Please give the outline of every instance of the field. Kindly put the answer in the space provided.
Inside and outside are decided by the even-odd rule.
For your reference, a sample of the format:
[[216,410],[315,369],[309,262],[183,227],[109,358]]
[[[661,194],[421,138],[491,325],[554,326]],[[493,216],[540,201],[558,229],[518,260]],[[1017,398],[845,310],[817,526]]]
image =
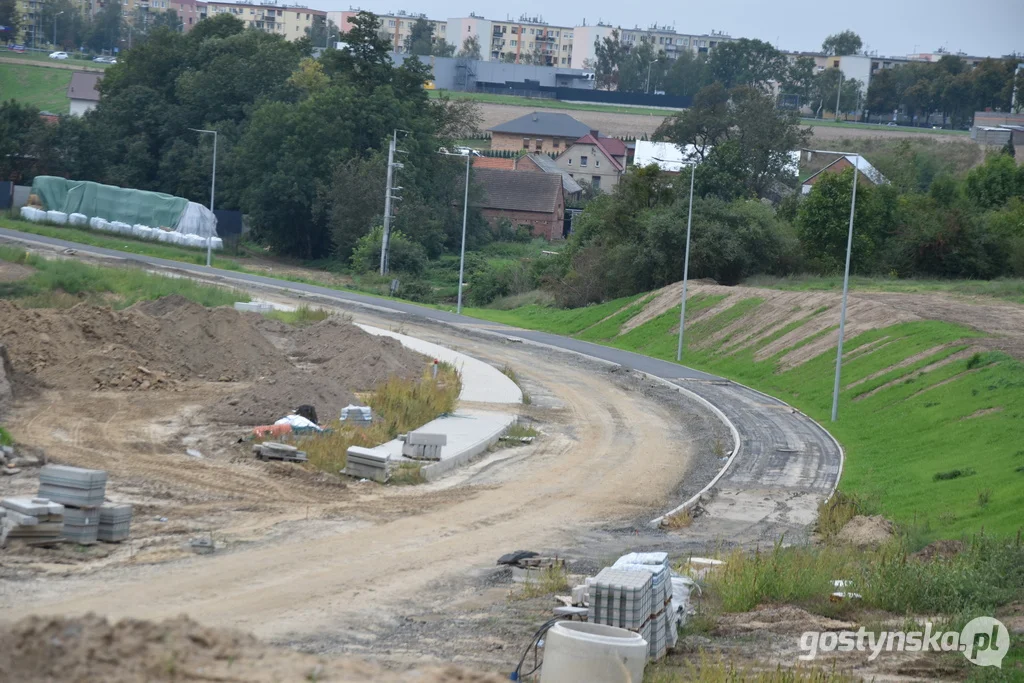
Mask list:
[[0,63],[0,100],[13,99],[53,113],[68,113],[69,103],[66,92],[72,74],[72,70],[47,68],[43,65]]
[[481,103],[558,110],[564,110],[645,115],[666,116],[678,110],[672,108],[633,106],[564,101],[548,98],[532,98],[520,96],[441,90],[430,90],[429,93],[432,98],[449,97],[453,99],[470,99]]
[[[954,538],[981,530],[1010,536],[1021,526],[1016,507],[1024,482],[1024,455],[1018,435],[1024,405],[1024,309],[986,297],[972,300],[939,293],[891,294],[854,292],[849,309],[838,422],[829,424],[838,318],[838,295],[814,290],[813,282],[789,291],[697,284],[690,286],[684,364],[739,381],[785,400],[827,425],[848,452],[840,490],[860,500],[867,510],[888,516],[922,539]],[[569,311],[536,306],[504,311],[469,309],[466,314],[490,320],[569,335],[667,360],[675,360],[679,285],[647,295]],[[1010,299],[1020,297],[1018,282]],[[914,291],[932,291],[925,283]]]

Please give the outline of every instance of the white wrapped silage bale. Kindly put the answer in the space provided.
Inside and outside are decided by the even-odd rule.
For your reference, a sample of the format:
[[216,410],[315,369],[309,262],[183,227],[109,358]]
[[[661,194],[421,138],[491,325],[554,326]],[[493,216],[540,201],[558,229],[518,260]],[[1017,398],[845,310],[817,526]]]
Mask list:
[[66,225],[69,216],[63,212],[54,210],[46,211],[46,221],[60,225]]
[[88,224],[88,218],[86,215],[79,213],[72,213],[68,216],[68,220],[71,225],[78,226],[84,226]]
[[137,236],[141,239],[148,240],[153,239],[153,229],[148,226],[138,225],[138,231]]
[[131,226],[126,223],[118,221],[113,221],[110,223],[112,231],[120,234],[131,234]]
[[212,250],[223,250],[223,242],[222,238],[217,237],[213,237],[211,246]]
[[22,218],[29,221],[33,220],[33,212],[36,210],[32,207],[26,206],[22,206],[19,213]]

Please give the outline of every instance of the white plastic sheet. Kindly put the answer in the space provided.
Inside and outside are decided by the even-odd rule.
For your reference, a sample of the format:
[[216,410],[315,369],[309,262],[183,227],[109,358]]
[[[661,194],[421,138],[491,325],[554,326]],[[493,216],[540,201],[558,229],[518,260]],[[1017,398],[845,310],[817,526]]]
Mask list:
[[275,422],[274,425],[289,424],[293,428],[313,428],[317,430],[321,429],[318,425],[307,418],[296,414],[292,414],[280,419]]
[[217,220],[215,216],[207,207],[190,201],[175,227],[177,232],[186,235],[198,235],[204,238],[217,235]]

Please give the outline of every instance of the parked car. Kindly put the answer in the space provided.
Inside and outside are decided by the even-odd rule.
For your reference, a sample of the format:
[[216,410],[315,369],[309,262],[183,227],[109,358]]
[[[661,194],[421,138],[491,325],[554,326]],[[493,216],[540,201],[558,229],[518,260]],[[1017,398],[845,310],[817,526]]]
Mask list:
[[480,152],[472,148],[463,146],[455,147],[455,153],[464,156],[468,155],[475,156],[483,156]]
[[111,64],[116,64],[117,62],[116,58],[108,56],[97,56],[92,61],[96,63]]
[[898,124],[895,122],[890,121],[885,125],[889,126],[896,127]]
[[65,60],[69,58],[68,53],[61,51],[57,51],[49,54],[49,58],[54,59],[61,60]]

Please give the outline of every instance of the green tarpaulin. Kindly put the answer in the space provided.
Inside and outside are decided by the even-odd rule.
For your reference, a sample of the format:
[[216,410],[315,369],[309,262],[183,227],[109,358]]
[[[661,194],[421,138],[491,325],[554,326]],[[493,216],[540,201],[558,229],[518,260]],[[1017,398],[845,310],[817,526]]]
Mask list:
[[35,176],[31,191],[39,197],[45,209],[60,211],[68,214],[79,213],[91,218],[99,217],[111,222],[118,221],[131,225],[138,224],[154,227],[176,228],[189,203],[186,199],[162,193],[123,188],[92,182],[71,180],[50,176]]

